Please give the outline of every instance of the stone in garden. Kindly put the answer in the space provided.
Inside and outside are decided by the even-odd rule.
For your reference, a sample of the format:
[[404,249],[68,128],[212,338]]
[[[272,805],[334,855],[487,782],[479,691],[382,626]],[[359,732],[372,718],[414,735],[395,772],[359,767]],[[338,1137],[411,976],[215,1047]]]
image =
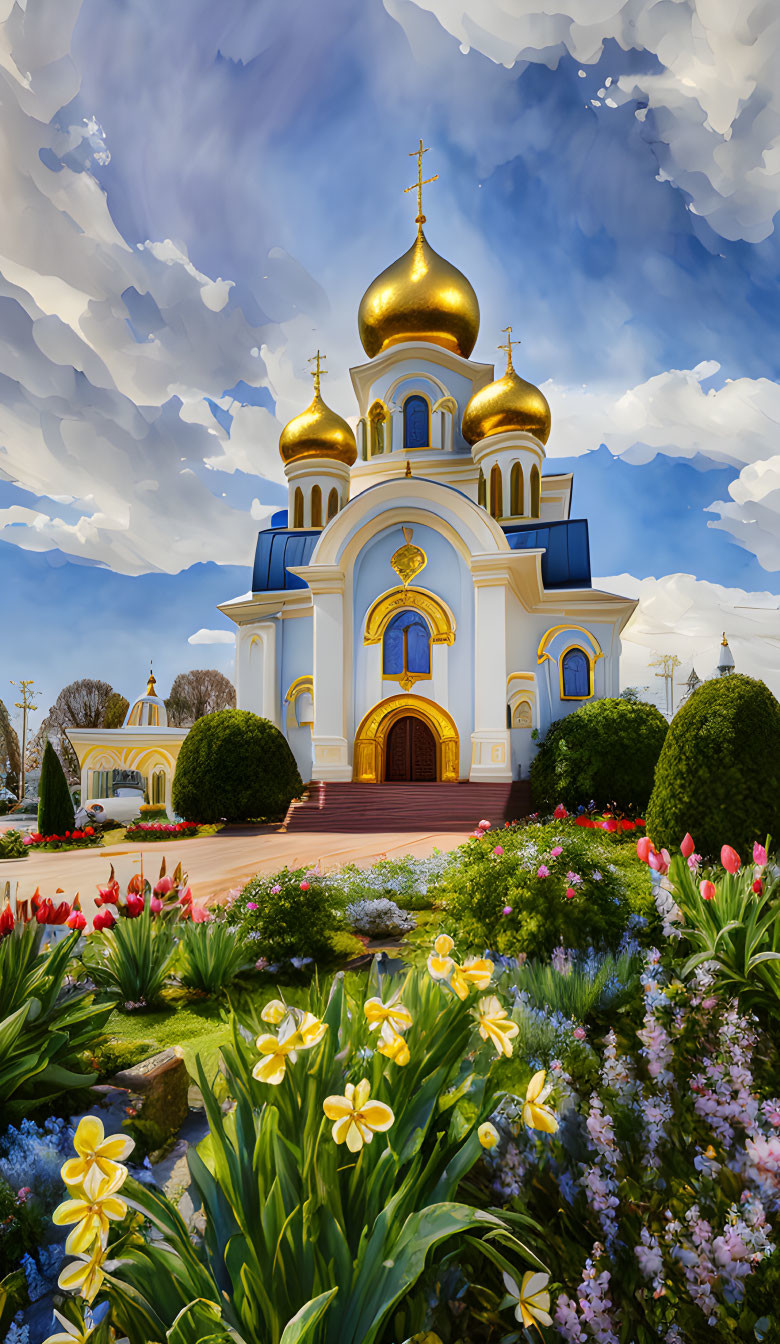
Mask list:
[[160,1149],[178,1133],[188,1114],[189,1078],[184,1061],[171,1047],[115,1075],[111,1082],[140,1097],[135,1119],[150,1136],[154,1135],[154,1147]]

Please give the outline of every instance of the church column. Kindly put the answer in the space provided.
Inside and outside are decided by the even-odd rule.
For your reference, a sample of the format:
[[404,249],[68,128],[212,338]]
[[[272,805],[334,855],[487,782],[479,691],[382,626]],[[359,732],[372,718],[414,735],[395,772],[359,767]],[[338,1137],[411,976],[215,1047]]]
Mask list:
[[485,564],[480,564],[481,557],[474,556],[472,561],[475,601],[474,696],[474,730],[472,734],[472,762],[469,777],[471,781],[508,781],[512,780],[510,737],[506,724],[506,689],[507,667],[506,641],[507,601],[507,575],[494,567],[494,557],[484,556]]
[[344,575],[336,566],[318,566],[316,570],[304,570],[312,593],[313,613],[313,630],[314,726],[312,732],[312,780],[345,781],[352,779],[346,731],[345,639],[344,634]]

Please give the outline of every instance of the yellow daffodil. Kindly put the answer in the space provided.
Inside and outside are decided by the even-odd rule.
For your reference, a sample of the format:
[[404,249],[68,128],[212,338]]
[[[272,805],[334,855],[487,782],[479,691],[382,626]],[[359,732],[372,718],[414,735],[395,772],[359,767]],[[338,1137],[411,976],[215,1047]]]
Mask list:
[[394,1115],[390,1107],[378,1101],[372,1101],[370,1097],[370,1082],[365,1079],[355,1085],[347,1083],[344,1096],[328,1096],[322,1104],[326,1117],[334,1121],[332,1136],[337,1145],[345,1142],[348,1150],[354,1153],[360,1151],[364,1143],[371,1143],[374,1133],[388,1130],[394,1122]]
[[377,1047],[378,1053],[382,1054],[399,1066],[406,1066],[410,1060],[410,1053],[408,1045],[402,1036],[394,1035],[391,1040],[381,1039]]
[[555,1133],[558,1128],[558,1121],[552,1109],[544,1104],[552,1089],[552,1084],[545,1085],[546,1074],[543,1069],[534,1074],[528,1085],[522,1116],[524,1122],[529,1128],[536,1129],[549,1133]]
[[511,1041],[519,1032],[519,1026],[509,1018],[508,1013],[494,994],[480,999],[477,1010],[479,1031],[484,1041],[491,1040],[498,1054],[511,1057],[513,1050]]
[[275,1086],[281,1084],[285,1076],[287,1062],[295,1063],[299,1051],[310,1049],[321,1041],[328,1026],[310,1013],[305,1011],[297,1027],[293,1012],[286,1012],[278,1037],[269,1032],[257,1037],[256,1046],[262,1057],[253,1068],[253,1077],[258,1081]]
[[96,1116],[86,1116],[79,1122],[74,1138],[74,1147],[78,1156],[65,1162],[61,1170],[62,1180],[69,1186],[81,1186],[91,1171],[97,1170],[102,1178],[113,1178],[118,1171],[127,1176],[126,1168],[121,1165],[121,1160],[127,1157],[134,1148],[134,1141],[126,1135],[116,1134],[106,1137],[102,1121]]
[[58,1285],[65,1292],[78,1292],[88,1302],[92,1302],[101,1288],[104,1277],[102,1266],[105,1254],[99,1242],[89,1256],[82,1256],[64,1267],[59,1276]]
[[550,1294],[547,1288],[550,1275],[536,1271],[529,1271],[524,1274],[520,1287],[509,1273],[503,1272],[503,1280],[509,1296],[516,1301],[515,1318],[526,1327],[536,1325],[538,1330],[540,1325],[549,1326],[553,1323],[549,1313],[550,1303]]
[[87,1327],[84,1321],[76,1325],[54,1309],[53,1313],[57,1320],[63,1328],[61,1332],[51,1335],[45,1340],[43,1344],[84,1344],[94,1329],[94,1324]]
[[127,1206],[115,1193],[126,1179],[125,1169],[118,1170],[112,1178],[102,1177],[94,1166],[85,1179],[79,1196],[66,1200],[54,1211],[53,1222],[57,1225],[76,1224],[67,1239],[65,1248],[67,1253],[81,1254],[89,1250],[96,1240],[103,1247],[107,1239],[110,1220],[121,1220],[127,1212]]
[[437,937],[434,942],[434,952],[428,958],[427,964],[430,975],[434,979],[445,979],[449,976],[455,965],[450,953],[455,945],[453,939],[447,935],[443,934]]
[[413,1020],[410,1012],[398,1000],[400,994],[396,994],[386,1005],[381,998],[375,997],[365,1001],[364,1010],[371,1032],[379,1030],[382,1040],[389,1045],[393,1044],[396,1037],[410,1028]]
[[477,1134],[481,1146],[487,1150],[493,1149],[498,1143],[500,1139],[499,1133],[495,1126],[490,1122],[485,1122],[478,1127]]
[[308,1011],[303,1016],[296,1031],[299,1037],[299,1049],[311,1049],[320,1042],[324,1036],[328,1026]]
[[472,986],[482,990],[486,989],[490,982],[494,968],[493,962],[484,958],[470,958],[465,961],[461,967],[454,963],[450,979],[450,986],[461,1000],[465,1000]]
[[262,1010],[260,1016],[262,1021],[269,1024],[278,1026],[287,1014],[289,1010],[285,1004],[277,999],[268,1002]]

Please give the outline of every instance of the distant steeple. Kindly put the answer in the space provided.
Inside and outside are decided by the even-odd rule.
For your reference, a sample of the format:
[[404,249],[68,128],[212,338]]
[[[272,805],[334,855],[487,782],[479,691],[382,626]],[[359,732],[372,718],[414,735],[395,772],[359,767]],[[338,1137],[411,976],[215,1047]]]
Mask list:
[[719,676],[726,676],[733,673],[735,666],[734,660],[727,641],[726,635],[724,630],[721,644],[719,660],[717,666],[717,672]]

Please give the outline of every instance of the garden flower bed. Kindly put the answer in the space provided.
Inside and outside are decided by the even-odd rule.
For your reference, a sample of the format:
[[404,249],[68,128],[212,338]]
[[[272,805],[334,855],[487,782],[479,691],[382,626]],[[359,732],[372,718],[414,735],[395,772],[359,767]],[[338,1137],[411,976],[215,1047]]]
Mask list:
[[64,850],[99,847],[102,843],[102,836],[92,826],[88,826],[83,829],[66,830],[62,835],[42,835],[37,832],[31,832],[23,837],[23,842],[29,850]]
[[157,841],[182,839],[197,835],[200,829],[196,823],[184,821],[175,823],[147,822],[139,822],[128,825],[125,830],[125,839],[130,840]]

